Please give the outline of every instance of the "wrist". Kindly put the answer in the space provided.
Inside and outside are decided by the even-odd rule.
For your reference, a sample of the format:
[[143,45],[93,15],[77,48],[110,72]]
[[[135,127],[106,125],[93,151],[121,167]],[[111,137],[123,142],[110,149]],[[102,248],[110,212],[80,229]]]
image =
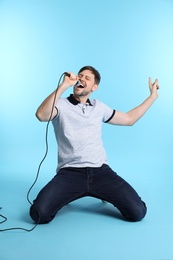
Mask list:
[[154,102],[158,97],[158,93],[156,92],[157,93],[152,93],[151,92],[150,97]]

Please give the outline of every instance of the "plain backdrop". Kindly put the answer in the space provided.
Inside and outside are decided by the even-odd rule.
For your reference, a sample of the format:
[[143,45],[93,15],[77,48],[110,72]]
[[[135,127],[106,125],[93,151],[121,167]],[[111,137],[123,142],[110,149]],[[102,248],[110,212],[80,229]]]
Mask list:
[[[91,98],[97,98],[113,108],[125,112],[140,104],[149,95],[148,78],[159,79],[159,97],[143,118],[131,127],[122,127],[103,124],[103,140],[107,153],[109,164],[117,173],[131,183],[141,196],[148,206],[148,214],[142,222],[132,224],[116,218],[113,207],[91,198],[87,198],[74,202],[61,211],[51,224],[38,226],[31,234],[20,231],[12,231],[0,234],[0,260],[26,259],[93,260],[97,259],[118,260],[130,260],[173,259],[173,251],[172,247],[173,237],[173,202],[173,71],[173,0],[147,0],[143,1],[131,0],[84,1],[74,0],[34,0],[0,0],[0,107],[1,117],[0,140],[0,208],[0,213],[8,217],[8,221],[0,226],[1,229],[14,226],[32,228],[32,222],[28,215],[29,206],[25,196],[35,178],[38,166],[45,153],[45,135],[46,123],[40,123],[35,116],[35,111],[40,104],[56,87],[59,79],[63,72],[67,71],[77,73],[80,68],[86,65],[90,65],[98,69],[102,77],[98,90],[92,94]],[[48,134],[49,152],[41,168],[38,180],[30,195],[32,201],[44,184],[54,176],[57,162],[57,149],[51,123]],[[72,93],[72,88],[62,95],[65,97]]]

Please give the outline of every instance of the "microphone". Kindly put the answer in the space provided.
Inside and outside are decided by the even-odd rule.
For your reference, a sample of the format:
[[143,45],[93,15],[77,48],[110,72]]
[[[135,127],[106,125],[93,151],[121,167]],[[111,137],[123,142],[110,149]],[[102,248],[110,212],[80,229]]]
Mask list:
[[64,72],[64,75],[70,77],[70,73],[66,72]]
[[[74,86],[76,87],[83,88],[84,88],[84,87],[80,81],[79,79]],[[64,75],[70,77],[71,76],[70,73],[66,72],[64,72]]]
[[79,79],[74,86],[80,88],[84,88],[84,87],[80,81]]

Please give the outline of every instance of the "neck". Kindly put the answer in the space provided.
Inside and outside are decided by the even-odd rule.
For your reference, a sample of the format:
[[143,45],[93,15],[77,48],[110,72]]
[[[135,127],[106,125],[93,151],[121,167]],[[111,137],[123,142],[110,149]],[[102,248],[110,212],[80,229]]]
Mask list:
[[74,94],[75,95],[73,95],[75,99],[79,101],[80,103],[85,104],[86,104],[89,97],[89,95],[85,96],[78,96]]

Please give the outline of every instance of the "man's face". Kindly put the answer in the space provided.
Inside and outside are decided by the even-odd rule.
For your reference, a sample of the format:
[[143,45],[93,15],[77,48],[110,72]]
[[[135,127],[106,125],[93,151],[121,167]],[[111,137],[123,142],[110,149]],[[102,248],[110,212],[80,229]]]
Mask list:
[[89,70],[85,70],[81,72],[78,75],[80,81],[83,86],[83,88],[75,86],[74,87],[74,94],[78,96],[86,96],[92,94],[90,93],[97,89],[98,85],[96,84],[95,83],[95,77],[93,73]]

